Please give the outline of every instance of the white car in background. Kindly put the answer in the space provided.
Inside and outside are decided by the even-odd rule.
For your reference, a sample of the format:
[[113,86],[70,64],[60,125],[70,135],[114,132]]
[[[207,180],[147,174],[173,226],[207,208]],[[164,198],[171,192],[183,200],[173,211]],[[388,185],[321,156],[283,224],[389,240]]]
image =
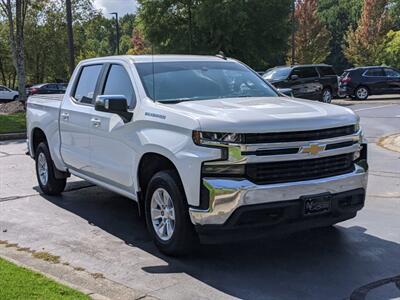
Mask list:
[[4,86],[0,86],[0,102],[3,102],[4,100],[9,101],[17,100],[18,98],[19,93],[16,91],[10,89]]

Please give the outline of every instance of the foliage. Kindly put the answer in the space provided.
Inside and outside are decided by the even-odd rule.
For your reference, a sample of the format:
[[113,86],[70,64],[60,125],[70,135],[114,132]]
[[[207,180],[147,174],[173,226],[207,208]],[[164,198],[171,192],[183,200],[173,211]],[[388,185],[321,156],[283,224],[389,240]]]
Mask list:
[[386,37],[385,44],[382,60],[385,64],[400,69],[400,31],[396,31],[390,30],[392,31],[389,31]]
[[[295,16],[297,24],[297,29],[295,35],[295,59],[296,63],[304,64],[319,63],[323,63],[330,52],[329,42],[331,38],[331,34],[321,22],[317,13],[317,0],[299,0],[296,5]],[[291,61],[290,54],[288,60]]]
[[216,55],[221,49],[228,56],[234,57],[243,61],[255,68],[260,69],[283,62],[283,57],[287,47],[287,41],[290,31],[289,17],[291,0],[254,0],[250,1],[234,0],[215,1],[211,0],[139,0],[140,5],[138,13],[138,25],[146,38],[153,46],[156,53],[187,53]]
[[0,287],[1,285],[0,294],[0,299],[78,299],[89,299],[89,297],[79,292],[65,286],[57,283],[37,273],[35,273],[25,268],[19,267],[4,260],[0,259]]
[[318,14],[322,22],[330,32],[332,36],[330,44],[330,53],[326,60],[326,63],[336,66],[337,71],[342,71],[350,66],[350,65],[343,53],[342,46],[344,42],[346,31],[350,28],[356,28],[359,19],[361,15],[363,0],[319,0],[318,5]]
[[133,30],[131,42],[132,48],[129,49],[127,53],[131,55],[151,54],[151,48],[145,40],[142,34],[139,29],[137,29],[137,28]]
[[344,49],[344,53],[349,62],[357,66],[364,65],[380,64],[385,43],[384,42],[386,35],[391,26],[391,19],[388,12],[388,0],[365,0],[361,18],[358,23],[358,26],[355,30],[351,28],[348,31],[346,37],[346,48]]

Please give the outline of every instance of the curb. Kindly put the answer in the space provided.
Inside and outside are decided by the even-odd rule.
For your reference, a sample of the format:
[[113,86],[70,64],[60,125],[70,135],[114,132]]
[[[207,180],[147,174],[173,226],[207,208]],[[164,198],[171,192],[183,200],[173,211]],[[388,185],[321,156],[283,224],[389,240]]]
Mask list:
[[40,274],[56,282],[81,292],[94,300],[127,299],[146,299],[146,293],[142,291],[138,291],[125,286],[103,277],[98,279],[94,278],[92,274],[85,270],[80,271],[76,271],[73,266],[67,265],[60,263],[55,264],[33,257],[28,253],[16,250],[11,247],[6,247],[0,246],[0,258],[8,261],[16,265]]
[[26,132],[22,132],[18,133],[12,133],[0,134],[0,141],[15,140],[22,139],[26,139],[27,137],[27,136]]
[[400,133],[396,133],[396,134],[389,135],[387,136],[381,137],[377,143],[380,146],[385,149],[400,153]]

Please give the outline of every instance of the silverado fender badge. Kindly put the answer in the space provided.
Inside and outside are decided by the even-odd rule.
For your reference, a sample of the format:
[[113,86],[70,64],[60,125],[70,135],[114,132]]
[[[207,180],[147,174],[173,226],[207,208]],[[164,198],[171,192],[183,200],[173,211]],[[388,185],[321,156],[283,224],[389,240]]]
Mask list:
[[311,155],[316,155],[320,153],[320,152],[325,150],[326,146],[327,145],[311,144],[309,146],[305,146],[301,147],[300,152],[301,153],[307,153]]
[[165,121],[166,117],[167,116],[163,115],[149,112],[145,112],[145,116],[147,116],[157,118],[164,119]]

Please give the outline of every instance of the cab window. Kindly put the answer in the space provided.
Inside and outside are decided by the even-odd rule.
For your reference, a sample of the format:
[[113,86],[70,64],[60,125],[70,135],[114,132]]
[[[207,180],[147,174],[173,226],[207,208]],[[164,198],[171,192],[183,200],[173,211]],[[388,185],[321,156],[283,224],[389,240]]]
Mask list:
[[112,64],[108,72],[106,81],[103,90],[102,95],[119,95],[124,96],[127,100],[129,108],[134,108],[136,105],[136,99],[134,89],[129,75],[123,66],[115,64]]
[[301,68],[296,68],[293,70],[291,75],[298,75],[300,79],[301,78],[307,78],[318,77],[318,74],[315,68],[313,67],[305,67]]
[[102,65],[90,65],[88,66],[84,66],[81,70],[78,81],[76,85],[75,91],[73,97],[79,102],[87,104],[91,104],[92,103],[98,79],[102,69]]

